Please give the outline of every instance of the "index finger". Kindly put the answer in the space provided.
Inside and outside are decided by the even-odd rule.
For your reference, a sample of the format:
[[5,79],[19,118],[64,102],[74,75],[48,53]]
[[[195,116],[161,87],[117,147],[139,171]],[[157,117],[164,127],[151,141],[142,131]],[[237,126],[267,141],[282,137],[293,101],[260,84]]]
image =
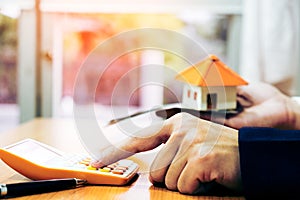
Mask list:
[[117,161],[128,157],[136,153],[151,150],[157,147],[161,144],[167,141],[170,135],[170,126],[163,122],[159,122],[155,124],[142,129],[136,132],[133,137],[128,138],[122,141],[115,145],[111,145],[108,147],[101,150],[101,157],[96,159],[96,161],[92,161],[91,164],[94,167],[99,168],[108,165]]

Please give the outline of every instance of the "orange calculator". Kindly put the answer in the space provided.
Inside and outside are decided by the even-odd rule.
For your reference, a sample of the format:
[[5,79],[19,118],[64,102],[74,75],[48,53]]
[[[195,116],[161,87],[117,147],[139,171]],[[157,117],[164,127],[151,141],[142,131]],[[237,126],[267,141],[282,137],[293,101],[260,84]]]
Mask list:
[[85,155],[68,154],[52,147],[32,139],[26,139],[16,143],[0,149],[0,157],[5,163],[18,172],[28,178],[34,180],[40,180],[64,178],[76,178],[85,180],[90,184],[113,185],[123,185],[129,182],[137,173],[139,166],[134,162],[128,159],[122,160],[99,169],[89,166],[90,158]]

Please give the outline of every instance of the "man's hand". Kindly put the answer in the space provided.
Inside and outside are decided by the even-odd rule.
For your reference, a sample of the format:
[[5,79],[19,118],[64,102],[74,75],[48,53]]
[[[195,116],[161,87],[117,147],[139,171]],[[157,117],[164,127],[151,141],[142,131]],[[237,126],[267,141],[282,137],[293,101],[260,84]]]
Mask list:
[[159,152],[153,162],[150,169],[150,181],[153,183],[161,183],[171,190],[177,190],[182,193],[193,194],[207,192],[205,188],[205,184],[214,182],[237,191],[241,190],[241,181],[238,145],[238,134],[237,130],[197,118],[185,113],[181,113],[174,116],[162,123],[148,127],[136,133],[134,137],[120,143],[118,147],[111,146],[103,151],[103,156],[98,161],[91,164],[96,167],[101,167],[136,153],[153,149],[163,143],[166,143]]
[[271,127],[285,129],[297,129],[296,116],[295,110],[299,109],[297,105],[293,102],[291,98],[283,94],[277,89],[269,84],[261,83],[251,84],[247,86],[242,86],[238,88],[238,101],[244,108],[243,112],[234,117],[225,120],[225,125],[238,129],[245,126],[267,127]]

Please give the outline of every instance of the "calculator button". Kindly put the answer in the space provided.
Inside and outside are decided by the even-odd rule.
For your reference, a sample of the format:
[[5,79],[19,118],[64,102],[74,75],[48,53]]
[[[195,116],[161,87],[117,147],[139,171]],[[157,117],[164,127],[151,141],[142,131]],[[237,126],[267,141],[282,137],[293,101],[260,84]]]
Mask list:
[[105,167],[112,169],[113,169],[118,165],[116,164],[112,164]]
[[84,165],[89,166],[90,162],[86,161],[80,161],[79,163]]
[[129,168],[127,167],[122,166],[118,166],[114,169],[118,170],[122,170],[124,172]]
[[88,166],[87,169],[90,170],[99,170],[97,168],[90,166]]
[[119,170],[115,169],[116,170],[112,170],[113,175],[114,174],[123,175],[124,171],[123,173],[123,170]]
[[99,171],[104,172],[110,172],[112,170],[110,168],[106,167],[102,168],[99,168]]

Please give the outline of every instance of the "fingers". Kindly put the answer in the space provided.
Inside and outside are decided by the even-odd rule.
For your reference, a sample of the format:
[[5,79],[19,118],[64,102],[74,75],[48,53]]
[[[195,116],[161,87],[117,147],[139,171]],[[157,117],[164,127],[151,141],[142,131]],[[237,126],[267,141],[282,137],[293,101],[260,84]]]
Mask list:
[[177,185],[179,177],[187,162],[187,158],[189,154],[188,149],[190,148],[191,144],[191,142],[186,140],[184,140],[181,144],[178,151],[173,160],[165,176],[165,184],[168,189],[173,190],[178,190]]
[[246,98],[248,97],[241,95],[243,94],[237,94],[237,100],[240,104],[242,107],[246,108],[252,106],[254,104],[250,97]]
[[255,84],[250,84],[246,86],[241,86],[237,88],[237,99],[242,106],[245,107],[249,107],[259,103],[263,101],[271,95],[270,93],[272,93],[269,87],[269,85],[262,83],[253,83]]
[[159,152],[156,156],[150,168],[150,181],[155,184],[156,183],[164,183],[165,181],[165,176],[171,163],[175,156],[177,152],[182,139],[180,135],[176,137],[172,137],[167,141],[165,145]]
[[249,107],[253,105],[254,103],[253,97],[254,93],[250,91],[252,90],[250,86],[241,86],[237,87],[237,100],[241,105],[241,106],[245,107]]
[[156,183],[165,183],[166,187],[171,190],[177,190],[177,185],[179,177],[186,164],[187,160],[189,156],[189,149],[191,148],[196,137],[197,131],[196,129],[191,129],[190,131],[184,134],[180,133],[173,133],[163,149],[159,152],[151,167],[150,176],[150,181],[155,184]]
[[177,187],[178,187],[178,191],[184,194],[206,194],[212,190],[216,185],[217,184],[214,180],[210,179],[212,178],[211,173],[210,175],[212,169],[204,163],[200,163],[191,161],[187,163],[179,177]]
[[277,89],[273,86],[269,84],[263,83],[253,83],[246,86],[242,86],[238,87],[237,92],[238,100],[244,107],[248,107],[253,105],[258,104],[268,99],[272,98],[276,95],[280,94],[279,90]]
[[164,122],[160,122],[156,124],[145,128],[135,133],[133,137],[127,139],[119,143],[108,147],[101,150],[100,156],[90,163],[92,166],[97,168],[102,167],[117,161],[128,157],[136,153],[150,150],[155,148],[168,140],[170,133],[169,129],[169,125],[162,123]]
[[[191,118],[195,118],[190,115],[186,114],[177,114],[165,121],[159,122],[136,132],[133,137],[127,139],[115,145],[112,145],[104,149],[101,149],[101,156],[96,158],[96,161],[91,162],[91,165],[95,167],[102,167],[127,157],[136,153],[150,150],[155,148],[161,144],[166,142],[169,138],[173,130],[174,126],[181,126],[183,119],[189,120],[188,116]],[[173,146],[176,147],[176,145]]]
[[90,163],[92,167],[99,168],[105,166],[106,166],[117,161],[121,159],[126,158],[134,154],[133,152],[127,151],[113,145],[110,146],[104,149],[102,149],[101,156],[101,158],[97,158]]
[[188,163],[186,167],[183,170],[178,180],[178,191],[185,194],[194,194],[200,192],[197,190],[199,190],[201,183],[195,173],[197,171],[192,171],[192,169],[189,163]]

